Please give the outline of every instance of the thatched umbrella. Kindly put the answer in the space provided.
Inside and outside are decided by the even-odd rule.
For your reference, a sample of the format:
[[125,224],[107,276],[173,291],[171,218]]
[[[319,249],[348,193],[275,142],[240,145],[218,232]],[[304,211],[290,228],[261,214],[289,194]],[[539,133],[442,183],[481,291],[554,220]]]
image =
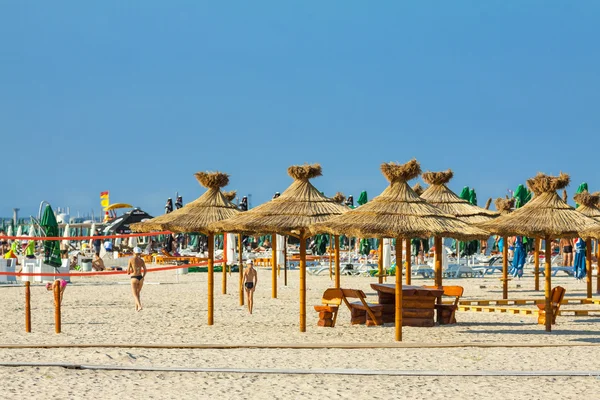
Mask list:
[[[502,262],[502,267],[503,295],[503,299],[508,299],[508,248],[507,237],[503,237],[503,241]],[[515,204],[515,198],[508,199],[502,198],[497,198],[495,202],[496,210],[502,215],[506,215],[513,211],[512,210]]]
[[[292,166],[288,168],[288,174],[295,180],[279,197],[232,218],[213,224],[214,229],[221,231],[248,233],[268,233],[294,236],[300,238],[300,329],[303,333],[306,329],[306,238],[310,236],[311,232],[309,228],[312,224],[326,220],[331,217],[343,213],[348,209],[320,193],[308,180],[322,175],[320,164],[310,165]],[[272,279],[276,289],[276,273],[272,273]]]
[[[576,210],[589,217],[600,222],[600,210],[598,207],[598,202],[600,197],[597,193],[591,194],[586,191],[574,195],[574,199],[579,206]],[[588,237],[586,240],[586,281],[587,297],[592,298],[592,270],[591,255],[592,239]],[[597,275],[597,281],[598,291],[600,291],[600,275]]]
[[194,175],[203,187],[208,189],[202,196],[177,210],[142,223],[132,225],[132,231],[145,232],[153,230],[168,230],[172,232],[195,233],[202,233],[208,235],[208,325],[213,325],[214,294],[214,237],[215,231],[209,226],[214,222],[235,216],[240,213],[235,205],[230,202],[221,191],[220,188],[226,186],[229,181],[229,175],[219,172],[199,172]]
[[545,242],[545,294],[546,330],[551,331],[552,316],[551,299],[551,239],[561,237],[570,237],[589,236],[584,232],[594,229],[600,229],[600,224],[588,217],[578,212],[561,199],[556,192],[568,186],[570,179],[568,175],[561,173],[557,178],[540,173],[536,176],[528,180],[527,185],[534,193],[534,198],[525,205],[509,214],[478,225],[484,229],[503,236],[516,235],[543,238]]
[[[417,177],[421,172],[419,163],[414,159],[407,163],[402,165],[394,163],[385,163],[381,165],[382,173],[391,184],[381,194],[368,203],[342,215],[312,226],[312,231],[323,231],[335,234],[346,234],[363,237],[396,237],[397,244],[396,257],[396,287],[395,291],[396,299],[396,340],[401,340],[402,324],[402,311],[401,307],[402,297],[402,250],[398,243],[402,243],[403,239],[414,237],[456,237],[464,239],[487,237],[489,233],[477,228],[470,226],[451,216],[420,198],[410,187],[406,182]],[[441,287],[441,241],[436,241],[436,285]]]

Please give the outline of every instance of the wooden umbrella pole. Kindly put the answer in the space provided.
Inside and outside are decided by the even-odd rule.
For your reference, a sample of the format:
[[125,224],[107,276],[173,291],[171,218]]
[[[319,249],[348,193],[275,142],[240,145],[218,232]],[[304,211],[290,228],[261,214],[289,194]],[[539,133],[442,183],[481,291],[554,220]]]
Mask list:
[[587,294],[587,298],[592,298],[592,259],[591,261],[592,255],[592,240],[588,238],[586,241],[586,274]]
[[277,298],[277,254],[276,256],[277,248],[277,242],[276,244],[277,239],[276,234],[272,234],[271,236],[272,258],[271,262],[272,266],[272,298]]
[[[406,284],[411,286],[411,273],[412,275],[411,266],[412,261],[411,258],[411,240],[407,238],[405,242],[406,244],[406,261],[407,265],[406,268]],[[402,270],[402,266],[398,264],[398,259],[402,262],[402,241],[398,242],[397,240],[396,252],[400,251],[400,257],[396,257],[397,262],[396,263],[396,268]],[[417,256],[417,254],[414,255]]]
[[31,319],[30,298],[30,282],[26,280],[25,285],[25,331],[28,333],[32,332],[31,331]]
[[503,291],[503,299],[508,299],[508,244],[507,237],[503,237],[502,240],[503,240],[502,263],[502,271]]
[[300,235],[300,263],[299,267],[300,271],[300,323],[300,332],[306,332],[306,243],[303,230]]
[[600,241],[597,241],[597,265],[597,289],[596,293],[599,294],[600,294]]
[[384,279],[383,272],[383,238],[379,238],[378,253],[378,283],[383,283],[383,277]]
[[534,279],[535,281],[534,285],[534,289],[535,291],[539,291],[539,255],[540,239],[535,237],[534,242]]
[[283,241],[284,245],[283,253],[284,255],[284,285],[287,286],[287,236],[285,236]]
[[434,268],[435,286],[440,287],[442,286],[442,238],[440,237],[434,237],[435,259],[435,263]]
[[339,235],[334,235],[335,245],[335,288],[340,288],[341,283],[340,270],[340,240]]
[[402,291],[402,252],[401,250],[402,238],[398,237],[396,240],[397,244],[400,244],[400,251],[398,251],[398,245],[396,251],[396,263],[395,286],[395,341],[402,341],[402,303],[403,301],[402,296],[403,292]]
[[545,315],[546,319],[545,323],[546,327],[545,330],[550,333],[551,327],[553,316],[553,312],[551,302],[551,242],[550,238],[546,237],[545,240]]
[[208,324],[209,326],[213,325],[214,321],[213,314],[214,316],[214,234],[209,234],[207,240],[208,238],[208,260],[207,264],[208,274]]
[[238,233],[238,254],[239,252],[238,258],[239,280],[239,299],[240,307],[244,305],[243,279],[243,248],[242,235]]
[[329,276],[331,281],[333,279],[333,275],[332,256],[333,249],[332,244],[332,237],[333,236],[329,235],[329,249],[328,253],[329,263]]
[[55,280],[53,286],[54,301],[55,311],[54,318],[55,316],[55,333],[61,333],[61,306],[60,295],[61,285],[59,280]]
[[222,294],[226,294],[227,292],[227,234],[223,232],[223,248],[224,250],[223,255],[224,253],[222,268]]

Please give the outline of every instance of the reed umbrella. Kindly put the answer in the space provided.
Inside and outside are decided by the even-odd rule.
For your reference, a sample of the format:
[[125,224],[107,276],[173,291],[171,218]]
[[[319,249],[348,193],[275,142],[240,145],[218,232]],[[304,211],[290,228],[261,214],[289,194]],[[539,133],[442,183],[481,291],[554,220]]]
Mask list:
[[[503,237],[503,242],[504,244],[502,252],[502,270],[503,292],[503,299],[508,299],[508,252],[507,237]],[[515,198],[506,199],[504,198],[497,198],[495,202],[496,210],[502,215],[506,215],[512,212],[515,204]]]
[[[346,234],[365,237],[396,237],[397,244],[410,237],[429,237],[434,236],[436,240],[436,285],[441,286],[441,240],[442,236],[469,239],[490,236],[487,231],[472,227],[423,200],[411,189],[407,182],[419,176],[421,172],[420,164],[414,159],[405,164],[387,163],[381,164],[381,171],[390,184],[382,193],[367,204],[321,223],[315,224],[310,228],[314,231],[321,231],[337,234]],[[402,252],[397,245],[396,256],[396,287],[395,291],[396,299],[396,340],[401,340],[402,334],[402,311],[401,307],[402,297]]]
[[168,230],[172,232],[191,233],[201,233],[208,236],[208,325],[213,325],[214,297],[214,234],[221,231],[212,230],[211,223],[235,216],[241,212],[227,199],[220,189],[229,183],[229,175],[219,172],[198,172],[194,175],[201,185],[207,188],[206,192],[197,199],[170,213],[139,223],[131,225],[131,229],[138,232],[145,232],[155,230]]
[[551,331],[552,316],[551,299],[551,239],[561,237],[588,237],[593,229],[600,231],[600,223],[578,212],[561,199],[556,192],[568,186],[570,179],[567,174],[561,173],[558,177],[554,177],[539,173],[527,181],[527,185],[534,194],[534,198],[525,205],[509,214],[501,216],[495,220],[477,224],[482,228],[503,236],[516,235],[543,238],[545,242],[545,297],[546,331]]
[[[325,196],[312,185],[309,180],[322,175],[322,170],[319,164],[308,165],[290,166],[287,172],[295,180],[280,196],[227,220],[221,221],[213,224],[213,229],[223,231],[245,233],[268,233],[294,236],[300,238],[300,332],[306,332],[306,238],[312,236],[309,228],[312,224],[326,220],[330,217],[344,213],[347,208]],[[275,289],[276,287],[276,274],[272,273],[272,278]]]
[[[591,194],[584,189],[573,197],[577,205],[578,203],[577,211],[595,220],[600,222],[600,208],[598,208],[598,202],[600,198],[598,193]],[[587,297],[592,298],[592,274],[591,255],[592,247],[591,238],[587,237],[586,240],[586,285]],[[597,276],[597,284],[598,292],[600,292],[600,273]],[[579,186],[582,187],[583,184]]]

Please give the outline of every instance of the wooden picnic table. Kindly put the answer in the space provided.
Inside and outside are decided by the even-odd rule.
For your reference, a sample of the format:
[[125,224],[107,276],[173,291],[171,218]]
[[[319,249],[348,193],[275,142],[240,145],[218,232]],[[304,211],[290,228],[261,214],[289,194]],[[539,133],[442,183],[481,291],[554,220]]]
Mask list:
[[[403,285],[402,289],[403,299],[403,316],[402,326],[431,327],[435,325],[435,308],[436,300],[444,294],[442,289],[425,288],[421,286]],[[386,284],[372,283],[371,286],[378,294],[379,304],[383,305],[383,323],[395,322],[395,284]]]

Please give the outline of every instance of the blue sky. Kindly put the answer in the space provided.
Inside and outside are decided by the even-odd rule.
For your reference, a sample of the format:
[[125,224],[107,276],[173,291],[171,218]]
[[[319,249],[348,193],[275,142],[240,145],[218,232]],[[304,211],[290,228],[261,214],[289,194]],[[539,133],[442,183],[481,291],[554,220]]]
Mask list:
[[598,50],[600,2],[592,1],[360,1],[270,1],[236,2],[194,1],[0,1],[0,128],[4,180],[0,216],[10,216],[15,205],[21,207],[23,216],[35,214],[41,200],[84,213],[100,211],[99,192],[109,190],[112,202],[129,202],[155,214],[162,213],[165,200],[179,191],[187,202],[204,193],[193,177],[193,172],[219,170],[231,174],[228,189],[251,195],[255,206],[292,183],[285,170],[292,164],[319,162],[324,176],[313,180],[315,186],[330,196],[339,191],[356,196],[365,189],[372,198],[388,185],[378,169],[381,162],[419,159],[424,170],[454,169],[455,177],[449,186],[458,193],[464,185],[475,187],[481,205],[489,197],[500,197],[539,171],[556,175],[560,170],[571,174],[570,196],[582,181],[588,181],[591,191],[600,190],[596,164],[599,153],[600,54]]

